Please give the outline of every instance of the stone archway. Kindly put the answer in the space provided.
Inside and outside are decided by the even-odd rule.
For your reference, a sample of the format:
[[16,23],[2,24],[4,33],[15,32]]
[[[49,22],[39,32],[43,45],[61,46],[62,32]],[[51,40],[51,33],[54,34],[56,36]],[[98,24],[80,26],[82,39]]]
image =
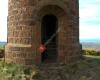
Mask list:
[[[41,35],[37,37],[43,39],[39,41],[37,42],[45,44],[44,43],[54,34],[52,33],[56,33],[56,32],[60,27],[60,31],[56,34],[56,37],[54,43],[51,43],[46,46],[47,49],[48,50],[43,53],[41,54],[42,53],[38,53],[42,55],[39,55],[39,57],[42,56],[41,59],[42,61],[47,60],[48,62],[48,58],[50,62],[57,62],[61,60],[59,59],[63,57],[63,61],[65,58],[64,50],[67,48],[62,49],[62,47],[61,49],[62,45],[66,45],[67,41],[62,41],[67,37],[65,33],[62,32],[65,26],[66,28],[67,27],[68,19],[66,12],[64,12],[64,10],[58,6],[56,5],[48,5],[43,7],[38,11],[37,16],[37,25],[36,25],[38,29],[37,31],[42,33],[41,34]],[[44,27],[43,23],[41,27],[41,22],[42,22],[48,26],[47,20],[48,21],[50,19],[51,19],[51,23],[49,23],[49,24],[53,23],[51,24],[54,24],[52,29],[51,27],[52,32],[51,33],[50,31],[50,36],[46,36],[45,34],[46,32],[45,32],[43,27]],[[50,30],[47,26],[47,29],[46,29],[48,33],[49,31]],[[45,38],[47,38],[45,41],[43,38],[45,36]],[[44,36],[43,37],[43,33],[44,31]],[[49,49],[52,48],[51,50]],[[49,34],[46,34],[48,35],[49,35]],[[53,42],[52,40],[51,42]],[[40,46],[39,44],[38,46]],[[45,54],[46,53],[48,54]]]
[[49,60],[50,61],[55,61],[57,58],[57,43],[58,45],[57,41],[57,37],[56,33],[58,26],[58,21],[56,16],[54,15],[49,15],[51,14],[43,16],[41,24],[41,41],[44,45],[47,41],[48,43],[46,46],[46,52],[45,50],[42,54],[42,62]]

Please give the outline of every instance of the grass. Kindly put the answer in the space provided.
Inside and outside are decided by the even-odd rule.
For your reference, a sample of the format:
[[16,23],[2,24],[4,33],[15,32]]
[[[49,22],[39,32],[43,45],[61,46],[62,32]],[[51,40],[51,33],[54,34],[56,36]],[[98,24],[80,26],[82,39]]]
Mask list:
[[[42,65],[34,66],[30,68],[26,66],[15,64],[8,64],[2,61],[0,61],[0,80],[100,80],[100,56],[96,56],[98,55],[97,52],[94,51],[93,50],[91,55],[91,51],[85,51],[87,52],[83,54],[85,54],[82,59],[81,59],[77,62],[73,64],[62,65],[58,65],[58,63],[56,66],[51,64],[48,66]],[[86,55],[87,54],[89,55]]]
[[[22,65],[14,64],[8,64],[2,61],[0,61],[0,80],[27,80],[25,78],[29,78],[30,76],[28,75],[31,75],[32,71],[32,69],[28,67]],[[34,69],[34,71],[35,71],[35,70]],[[28,80],[29,80],[30,79],[28,79]]]
[[4,49],[4,46],[2,45],[0,45],[0,49]]
[[100,59],[100,56],[96,56],[88,55],[84,55],[85,57],[93,59]]
[[4,49],[5,45],[5,43],[0,43],[0,49]]
[[[21,65],[13,64],[8,64],[1,61],[0,64],[0,80],[55,80],[56,78],[60,78],[56,80],[100,80],[100,56],[93,56],[85,55],[83,60],[78,61],[77,63],[65,65],[58,65],[58,67],[60,67],[60,69],[57,68],[53,65],[49,65],[48,67],[50,68],[47,68],[47,66],[43,66],[29,68],[25,66]],[[52,66],[52,70],[51,68]]]

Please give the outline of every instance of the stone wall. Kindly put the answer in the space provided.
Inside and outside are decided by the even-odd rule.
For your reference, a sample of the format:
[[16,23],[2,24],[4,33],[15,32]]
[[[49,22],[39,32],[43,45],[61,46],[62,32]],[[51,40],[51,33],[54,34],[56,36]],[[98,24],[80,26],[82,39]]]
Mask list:
[[58,34],[58,62],[65,63],[67,63],[75,60],[78,59],[80,53],[79,36],[79,19],[78,4],[78,0],[57,0],[16,0],[9,0],[8,21],[8,43],[6,46],[5,50],[6,54],[5,57],[6,62],[11,62],[21,64],[25,64],[30,65],[36,63],[40,63],[41,61],[41,54],[38,49],[41,43],[41,19],[44,15],[48,14],[52,14],[56,15],[59,21],[58,26],[59,27],[61,27],[61,29],[59,33]]

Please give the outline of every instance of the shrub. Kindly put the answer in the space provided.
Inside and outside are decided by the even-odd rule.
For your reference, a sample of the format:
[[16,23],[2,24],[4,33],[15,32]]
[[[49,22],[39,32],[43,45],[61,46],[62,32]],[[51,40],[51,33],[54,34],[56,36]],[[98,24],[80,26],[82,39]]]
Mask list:
[[88,50],[83,50],[82,53],[84,55],[91,55],[96,56],[100,56],[100,51]]
[[[31,74],[31,68],[26,67],[22,65],[14,64],[8,64],[2,61],[0,61],[0,80],[24,80],[24,78],[28,77],[26,76]],[[25,78],[25,80],[26,80],[26,79]],[[28,80],[29,80],[29,79],[28,78]]]

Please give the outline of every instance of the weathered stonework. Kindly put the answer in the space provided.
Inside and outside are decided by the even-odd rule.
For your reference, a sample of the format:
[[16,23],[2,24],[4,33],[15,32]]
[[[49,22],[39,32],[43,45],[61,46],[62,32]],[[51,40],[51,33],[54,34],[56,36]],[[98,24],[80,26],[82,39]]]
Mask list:
[[14,63],[30,65],[35,64],[33,63],[37,64],[41,63],[41,55],[42,55],[38,50],[41,43],[41,21],[43,17],[44,16],[50,14],[54,15],[57,17],[58,21],[58,27],[60,27],[60,31],[57,36],[57,46],[58,44],[57,51],[57,62],[60,63],[66,63],[72,62],[79,58],[80,54],[79,34],[79,13],[78,0],[9,0],[8,21],[8,42],[5,49],[5,61]]

